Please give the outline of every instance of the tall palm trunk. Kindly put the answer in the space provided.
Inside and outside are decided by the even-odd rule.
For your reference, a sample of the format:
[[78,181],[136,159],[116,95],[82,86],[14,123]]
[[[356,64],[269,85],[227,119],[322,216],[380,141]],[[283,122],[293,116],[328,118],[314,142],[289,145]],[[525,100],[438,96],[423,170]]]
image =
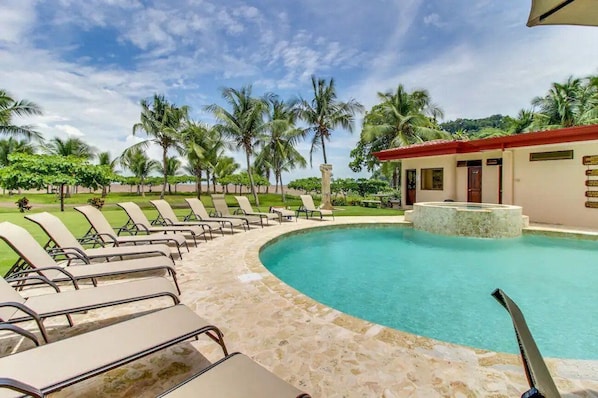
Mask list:
[[322,147],[323,154],[324,164],[327,164],[327,159],[325,145],[324,133],[322,132],[320,135]]
[[163,184],[160,196],[160,199],[164,199],[167,183],[168,183],[166,170],[167,170],[168,161],[167,156],[167,147],[163,147],[163,167],[164,175]]
[[255,189],[253,177],[251,168],[250,159],[250,155],[249,151],[246,150],[246,159],[248,174],[249,180],[250,182],[251,192],[254,198],[257,207],[258,205],[259,207],[259,201],[258,196]]
[[280,186],[282,198],[283,203],[286,203],[286,196],[284,190],[282,180],[282,178],[281,173],[278,177],[280,182]]
[[[206,193],[209,194],[210,194],[210,182],[211,174],[209,170],[206,170],[206,177],[207,185],[206,189],[207,189]],[[214,193],[216,193],[215,191]]]
[[196,179],[195,183],[196,185],[195,189],[197,197],[199,200],[201,193],[201,175],[195,175]]

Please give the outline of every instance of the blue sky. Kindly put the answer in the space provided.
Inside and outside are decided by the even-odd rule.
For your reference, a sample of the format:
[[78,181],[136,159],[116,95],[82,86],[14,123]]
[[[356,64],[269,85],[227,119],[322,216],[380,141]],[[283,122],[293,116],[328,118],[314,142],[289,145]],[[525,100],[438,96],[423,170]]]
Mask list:
[[[263,0],[248,2],[228,0],[183,0],[161,1],[110,0],[0,0],[0,86],[19,98],[26,98],[41,104],[45,115],[21,121],[36,124],[46,137],[78,136],[103,151],[108,149],[114,157],[144,136],[131,136],[132,125],[139,120],[139,100],[162,92],[172,103],[190,105],[193,119],[213,124],[213,118],[202,110],[206,104],[221,103],[220,88],[252,84],[256,95],[271,91],[286,99],[295,96],[310,98],[310,76],[334,77],[341,100],[355,99],[369,108],[377,103],[376,93],[394,89],[400,83],[411,89],[428,89],[434,102],[444,110],[446,119],[483,117],[498,113],[514,116],[521,108],[529,108],[531,99],[546,92],[553,81],[564,81],[569,75],[582,76],[598,73],[598,28],[565,26],[526,28],[529,1],[451,0],[299,0],[295,1]],[[350,177],[349,154],[358,139],[362,121],[358,119],[353,134],[335,130],[327,149],[336,177]],[[314,167],[295,171],[284,180],[319,174],[320,152],[314,156]],[[306,141],[299,149],[307,159],[310,145]],[[159,159],[157,147],[149,155]],[[244,165],[242,154],[232,153]]]

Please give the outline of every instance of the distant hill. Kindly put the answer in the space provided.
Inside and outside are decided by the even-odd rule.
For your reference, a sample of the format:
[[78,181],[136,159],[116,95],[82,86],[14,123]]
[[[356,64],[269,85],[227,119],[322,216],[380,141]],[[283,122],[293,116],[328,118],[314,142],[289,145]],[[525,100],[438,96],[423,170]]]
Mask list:
[[484,128],[497,128],[502,130],[506,130],[508,117],[498,114],[479,119],[458,119],[439,124],[441,128],[451,133],[454,133],[460,130],[464,130],[468,133],[473,133],[481,130]]

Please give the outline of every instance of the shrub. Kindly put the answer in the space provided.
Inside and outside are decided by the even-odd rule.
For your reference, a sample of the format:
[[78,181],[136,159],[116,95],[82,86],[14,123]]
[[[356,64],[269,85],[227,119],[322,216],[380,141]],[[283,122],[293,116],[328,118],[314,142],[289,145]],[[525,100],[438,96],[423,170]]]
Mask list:
[[18,207],[20,212],[23,213],[23,212],[31,210],[32,206],[29,203],[29,202],[28,198],[24,197],[23,197],[14,202],[16,203]]
[[346,206],[346,199],[343,197],[334,197],[331,202],[333,206]]
[[99,197],[95,197],[88,199],[88,201],[87,202],[94,207],[100,210],[101,210],[105,202],[103,198]]

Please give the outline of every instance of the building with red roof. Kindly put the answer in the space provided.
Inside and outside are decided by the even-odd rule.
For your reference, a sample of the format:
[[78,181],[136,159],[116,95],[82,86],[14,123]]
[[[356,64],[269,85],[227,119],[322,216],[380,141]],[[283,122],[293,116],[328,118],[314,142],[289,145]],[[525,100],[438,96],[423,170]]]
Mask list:
[[530,216],[530,221],[575,226],[598,227],[598,125],[591,125],[484,139],[455,141],[445,140],[430,141],[373,153],[381,161],[401,161],[402,204],[407,209],[415,202],[454,200],[459,202],[500,203],[522,206],[524,214]]

